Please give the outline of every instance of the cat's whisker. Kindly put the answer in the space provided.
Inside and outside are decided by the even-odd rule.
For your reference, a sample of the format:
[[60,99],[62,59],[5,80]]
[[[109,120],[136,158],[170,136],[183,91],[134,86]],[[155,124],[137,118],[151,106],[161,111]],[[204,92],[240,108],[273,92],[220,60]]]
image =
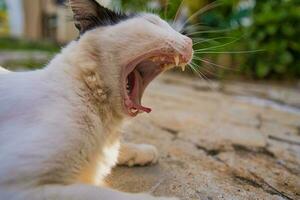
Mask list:
[[219,30],[207,30],[194,32],[186,34],[188,36],[196,35],[196,34],[211,33],[216,33],[229,32],[233,30],[231,29],[223,29]]
[[192,44],[195,45],[203,43],[207,43],[211,41],[213,41],[217,43],[221,43],[216,41],[216,40],[221,39],[236,39],[233,37],[217,37],[215,38],[203,39],[200,41]]
[[189,22],[199,15],[204,13],[216,7],[217,7],[222,4],[222,3],[215,1],[205,6],[197,11],[188,18],[183,24],[180,30],[182,30],[188,22]]
[[240,40],[240,38],[236,38],[236,39],[227,43],[226,43],[219,45],[206,48],[200,49],[197,50],[197,52],[209,50],[216,49],[227,46],[234,43],[239,40]]
[[186,0],[182,0],[178,8],[174,17],[172,26],[174,26],[174,25],[177,21],[180,11],[181,13],[182,6],[183,8],[184,2]]
[[184,27],[183,29],[185,29],[192,26],[198,26],[196,25],[203,26],[210,27],[206,25],[208,24],[200,23],[202,22],[198,23],[197,23],[189,25]]
[[199,37],[189,37],[194,41],[202,41],[207,39],[209,38]]
[[199,72],[195,66],[195,64],[193,63],[192,63],[188,64],[188,65],[196,75],[198,75],[201,79],[205,79],[204,78],[200,72],[199,74]]
[[207,84],[210,89],[213,90],[212,86],[211,88],[211,83],[209,79],[204,75],[206,74],[201,73],[200,69],[199,71],[199,66],[195,65],[197,64],[191,63],[189,65],[194,73],[200,77],[200,79],[204,80]]
[[207,24],[202,23],[198,23],[196,24],[192,24],[182,28],[180,32],[182,33],[186,31],[187,32],[191,29],[201,30],[205,31],[203,30],[216,30],[214,29],[218,27],[207,26]]
[[186,36],[188,32],[189,34],[189,32],[197,30],[197,31],[200,30],[204,30],[202,31],[208,30],[205,26],[197,25],[193,25],[189,26],[181,30],[180,33],[184,33]]
[[194,56],[194,58],[192,59],[200,61],[213,66],[228,70],[237,71],[239,70],[236,70],[233,68],[228,67],[214,63],[209,61],[202,58],[201,58]]
[[208,26],[204,25],[206,24],[200,23],[196,23],[198,24],[194,24],[186,26],[187,27],[182,28],[180,32],[187,31],[190,29],[195,29],[202,30],[200,29],[205,30],[210,30],[214,29],[214,27]]
[[203,42],[207,40],[209,41],[207,42],[217,43],[215,44],[220,44],[220,42],[216,40],[214,39],[216,38],[211,38],[197,37],[198,38],[193,37],[190,39],[192,39],[194,43],[199,42]]
[[205,80],[209,79],[202,73],[201,72],[199,69],[201,67],[195,64],[195,63],[191,63],[192,68],[195,72],[201,76],[201,78],[205,79]]
[[[205,71],[207,73],[213,76],[216,76],[216,73],[210,70],[212,68],[207,68],[206,69],[207,65],[202,65],[201,69]],[[214,69],[214,68],[213,67],[213,69]]]
[[164,17],[165,21],[167,19],[167,15],[169,6],[170,3],[169,0],[166,0],[164,4]]
[[207,51],[195,50],[197,51],[193,51],[197,54],[195,55],[202,54],[223,54],[221,53],[226,54],[239,54],[252,53],[256,53],[265,51],[263,50],[258,50],[242,51]]
[[215,38],[202,38],[198,37],[200,38],[192,38],[192,39],[194,43],[199,42],[205,42],[203,41],[208,42],[215,43],[219,45],[221,43],[219,41],[214,39]]

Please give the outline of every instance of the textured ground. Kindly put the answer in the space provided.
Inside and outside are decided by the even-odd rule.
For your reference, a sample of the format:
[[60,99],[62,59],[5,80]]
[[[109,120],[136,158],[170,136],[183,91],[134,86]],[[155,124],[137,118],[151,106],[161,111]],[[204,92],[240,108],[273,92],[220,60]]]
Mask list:
[[158,147],[161,157],[158,165],[146,167],[137,167],[133,168],[117,167],[108,181],[111,186],[119,190],[130,192],[150,192],[155,195],[178,196],[184,200],[191,199],[211,200],[216,199],[300,199],[300,90],[254,84],[231,83],[227,84],[211,83],[207,84],[195,79],[181,77],[174,75],[166,74],[150,86],[144,99],[144,105],[152,106],[153,111],[150,115],[145,114],[137,118],[124,131],[127,140],[139,143],[149,143]]
[[[232,200],[239,199],[243,200],[284,199],[300,199],[300,88],[288,88],[258,84],[247,84],[239,82],[231,83],[202,82],[198,79],[193,79],[169,74],[165,75],[154,82],[147,91],[144,101],[144,105],[153,107],[153,113],[139,116],[124,131],[125,139],[138,143],[149,143],[158,147],[161,156],[158,165],[146,167],[137,167],[133,168],[117,167],[108,181],[111,186],[117,189],[129,192],[149,192],[155,195],[177,196],[184,200],[216,200],[221,199]],[[0,64],[5,65],[9,61],[29,59],[38,60],[47,60],[48,56],[40,53],[26,53],[0,52]]]

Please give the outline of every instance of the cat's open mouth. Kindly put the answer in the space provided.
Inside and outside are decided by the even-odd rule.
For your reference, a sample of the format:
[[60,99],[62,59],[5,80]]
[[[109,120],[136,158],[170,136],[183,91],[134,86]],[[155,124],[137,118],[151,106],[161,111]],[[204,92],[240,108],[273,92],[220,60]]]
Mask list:
[[173,67],[178,66],[184,70],[186,65],[188,64],[191,59],[177,53],[153,52],[139,57],[127,65],[122,75],[123,93],[124,102],[125,110],[129,116],[135,116],[139,113],[145,112],[150,113],[152,109],[141,105],[142,96],[146,88],[152,80],[156,77],[162,72]]

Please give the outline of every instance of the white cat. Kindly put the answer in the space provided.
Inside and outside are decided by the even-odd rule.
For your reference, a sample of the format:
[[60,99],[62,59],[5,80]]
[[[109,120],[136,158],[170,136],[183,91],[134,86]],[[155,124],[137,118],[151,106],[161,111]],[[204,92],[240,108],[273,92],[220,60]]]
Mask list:
[[119,130],[124,119],[136,116],[139,113],[152,111],[141,105],[142,95],[147,85],[159,74],[165,70],[175,66],[184,67],[192,59],[192,40],[174,30],[163,20],[152,14],[143,14],[127,15],[114,12],[103,7],[93,0],[70,0],[70,4],[73,11],[76,25],[81,34],[78,40],[72,42],[57,55],[44,69],[30,72],[8,72],[1,69],[0,78],[0,200],[152,200],[175,199],[172,198],[153,197],[147,194],[128,194],[105,188],[102,184],[103,180],[115,164],[131,165],[142,165],[156,163],[158,159],[158,154],[155,147],[148,145],[140,145],[121,143]]

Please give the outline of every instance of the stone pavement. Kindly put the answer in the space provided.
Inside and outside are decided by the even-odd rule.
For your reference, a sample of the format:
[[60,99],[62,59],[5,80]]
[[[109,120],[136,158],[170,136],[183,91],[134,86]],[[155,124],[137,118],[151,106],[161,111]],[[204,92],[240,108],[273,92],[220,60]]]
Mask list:
[[51,56],[51,54],[39,51],[27,51],[29,52],[23,51],[2,51],[4,52],[0,52],[0,63],[2,64],[6,62],[13,61],[31,60],[49,60]]
[[[149,192],[158,196],[176,196],[184,200],[213,200],[224,199],[229,200],[260,199],[300,199],[300,88],[289,88],[259,84],[253,84],[237,82],[226,83],[210,82],[204,82],[198,79],[184,77],[173,74],[164,74],[161,78],[155,80],[147,90],[143,105],[152,107],[154,111],[150,114],[144,114],[134,119],[132,124],[125,128],[124,135],[127,140],[138,143],[149,143],[157,146],[160,152],[159,164],[154,166],[129,168],[125,167],[117,167],[107,181],[113,188],[128,192]],[[10,60],[24,59],[46,60],[50,56],[42,53],[22,53],[0,52],[0,65]]]
[[144,105],[152,107],[154,111],[150,114],[144,114],[136,118],[133,123],[127,126],[124,131],[125,138],[130,141],[138,143],[149,143],[157,146],[160,152],[159,164],[154,166],[129,168],[125,167],[116,167],[106,182],[114,188],[128,192],[149,192],[154,195],[175,196],[179,197],[183,200],[209,200],[224,199],[228,200],[241,199],[300,199],[300,88],[288,88],[258,84],[234,83],[222,84],[215,82],[206,83],[197,79],[188,78],[172,74],[165,74],[153,83],[148,89],[144,98]]

